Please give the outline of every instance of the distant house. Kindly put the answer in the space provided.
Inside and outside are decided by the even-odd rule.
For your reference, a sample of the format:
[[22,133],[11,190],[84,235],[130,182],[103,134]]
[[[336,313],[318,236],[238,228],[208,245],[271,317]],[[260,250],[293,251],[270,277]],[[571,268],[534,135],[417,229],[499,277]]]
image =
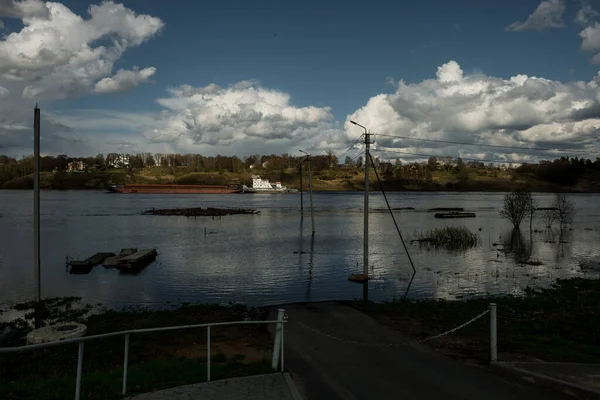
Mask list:
[[68,163],[67,167],[67,171],[70,172],[76,172],[85,171],[87,167],[87,166],[84,162],[80,161],[73,161]]
[[437,162],[438,167],[439,166],[446,167],[451,167],[455,168],[459,165],[458,164],[457,160],[451,159],[442,159]]
[[384,174],[393,172],[394,167],[391,163],[387,162],[381,162],[379,165],[379,167],[380,171]]
[[126,168],[129,166],[130,162],[130,158],[128,154],[124,154],[120,153],[122,154],[116,154],[108,160],[108,165],[113,168]]

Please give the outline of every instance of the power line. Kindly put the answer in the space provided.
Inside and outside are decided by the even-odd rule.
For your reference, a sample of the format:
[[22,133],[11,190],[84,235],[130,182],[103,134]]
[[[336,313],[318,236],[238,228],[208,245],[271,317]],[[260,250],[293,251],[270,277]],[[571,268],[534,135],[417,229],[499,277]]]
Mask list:
[[[397,150],[372,150],[380,153],[388,153],[403,154],[429,158],[430,157],[443,158],[444,156],[435,155],[431,154],[427,154],[407,152]],[[516,161],[500,160],[484,159],[468,158],[458,157],[465,161],[488,162],[494,163],[511,164],[515,163],[522,164],[527,163],[527,161]]]
[[386,137],[404,139],[418,141],[436,142],[437,143],[452,144],[470,146],[474,146],[505,149],[523,150],[534,151],[556,151],[560,152],[581,153],[587,153],[587,151],[578,149],[568,149],[546,148],[539,148],[541,147],[534,148],[526,147],[508,146],[487,144],[483,144],[460,142],[444,140],[437,139],[433,139],[417,138],[397,135],[381,134],[376,134],[383,137]]
[[[393,212],[391,208],[384,189],[377,171],[377,168],[373,168],[375,172],[379,186],[384,198],[389,211],[395,226],[400,238],[405,251],[409,261],[413,270],[413,275],[416,271],[414,264],[407,247],[399,227],[397,223]],[[371,154],[367,154],[371,163],[371,165],[375,165],[372,158]],[[365,211],[368,212],[368,210]],[[411,282],[412,284],[412,279]]]
[[365,134],[361,134],[361,135],[346,151],[340,155],[340,158],[350,151],[362,138],[364,135]]

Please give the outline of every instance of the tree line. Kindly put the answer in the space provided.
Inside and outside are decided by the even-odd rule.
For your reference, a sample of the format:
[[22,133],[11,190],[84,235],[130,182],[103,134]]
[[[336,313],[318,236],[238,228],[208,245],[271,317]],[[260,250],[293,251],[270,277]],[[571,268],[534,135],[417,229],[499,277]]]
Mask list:
[[[94,157],[71,157],[67,155],[45,156],[40,156],[40,172],[66,173],[70,161],[82,161],[86,166],[86,170],[107,171],[117,168],[124,168],[133,171],[144,168],[157,167],[175,168],[180,167],[188,167],[195,172],[247,172],[253,170],[283,170],[289,168],[297,168],[307,156],[293,156],[286,153],[279,155],[264,155],[256,154],[241,158],[236,156],[206,156],[199,154],[153,153],[124,154],[109,153],[105,154],[99,154]],[[0,185],[11,180],[28,176],[34,172],[34,159],[32,155],[23,157],[19,159],[5,155],[0,155]],[[337,157],[331,150],[324,155],[311,156],[311,168],[316,172],[337,167],[339,163]]]
[[[154,153],[145,152],[125,155],[115,153],[99,154],[94,157],[71,157],[67,155],[49,156],[42,156],[40,160],[42,172],[66,172],[69,162],[82,160],[88,170],[104,171],[116,168],[125,168],[131,171],[153,167],[166,167],[170,168],[187,167],[196,172],[247,172],[252,170],[281,171],[290,168],[297,168],[307,156],[294,156],[286,153],[279,155],[264,155],[256,154],[241,158],[236,156],[206,156],[199,154]],[[403,163],[398,159],[392,162],[385,162],[375,158],[374,163],[385,181],[399,184],[432,182],[434,171],[450,171],[459,174],[460,178],[468,179],[468,169],[475,169],[493,174],[499,169],[496,165],[475,161],[464,162],[461,158],[445,157],[430,157],[427,161]],[[595,160],[563,157],[552,161],[542,161],[538,164],[524,164],[513,170],[517,173],[534,175],[544,180],[561,185],[574,185],[584,173],[591,171],[600,171],[600,157]],[[0,185],[10,180],[31,175],[34,171],[34,163],[33,156],[24,156],[20,159],[0,154]],[[363,157],[352,158],[346,156],[342,165],[333,151],[328,151],[324,154],[311,156],[311,166],[313,171],[317,172],[334,169],[346,169],[355,172],[364,165]]]
[[547,181],[560,185],[572,186],[576,184],[581,176],[587,172],[592,171],[600,171],[600,157],[597,157],[595,161],[589,159],[574,157],[575,158],[562,157],[551,161],[542,161],[538,164],[523,164],[515,170],[520,173],[528,173],[539,177]]

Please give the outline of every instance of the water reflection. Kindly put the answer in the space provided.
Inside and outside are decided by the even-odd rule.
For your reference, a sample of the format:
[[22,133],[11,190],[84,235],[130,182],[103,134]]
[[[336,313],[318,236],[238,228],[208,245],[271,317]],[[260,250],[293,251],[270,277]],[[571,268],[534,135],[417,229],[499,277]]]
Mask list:
[[[232,300],[255,305],[281,304],[288,302],[367,298],[372,301],[389,300],[403,297],[452,299],[473,295],[511,293],[520,294],[525,286],[548,286],[556,278],[598,275],[597,263],[600,258],[599,240],[600,220],[597,195],[572,195],[578,205],[574,231],[545,231],[542,218],[533,222],[538,231],[515,233],[497,213],[503,202],[503,194],[477,193],[389,193],[388,198],[391,208],[412,207],[416,209],[393,212],[403,233],[455,226],[465,226],[480,237],[479,245],[464,251],[428,250],[406,243],[419,274],[414,274],[390,214],[373,212],[370,219],[370,271],[374,277],[365,288],[347,281],[348,275],[362,272],[363,216],[361,211],[362,193],[314,194],[318,232],[313,237],[308,213],[298,221],[298,198],[294,196],[172,195],[124,196],[105,196],[102,192],[75,192],[44,192],[42,198],[42,296],[83,296],[84,302],[101,303],[110,308],[131,305],[158,307],[183,301],[216,303]],[[3,217],[0,222],[0,304],[29,300],[33,292],[31,192],[2,191]],[[70,275],[63,266],[66,254],[82,257],[101,251],[117,251],[122,247],[158,248],[158,260],[137,276],[126,276],[98,266],[85,275]],[[138,215],[149,208],[199,207],[257,208],[261,215],[190,219]],[[449,205],[477,212],[477,218],[458,221],[435,219],[426,209]],[[386,208],[382,195],[372,194],[372,208]],[[543,265],[517,264],[524,259],[541,261]]]
[[532,254],[533,246],[532,237],[530,233],[530,240],[526,241],[525,237],[518,227],[513,229],[505,236],[504,247],[504,251],[511,254],[513,258],[516,263],[524,263],[528,262]]
[[[313,278],[314,258],[315,250],[314,252],[315,242],[315,233],[311,231],[310,236],[310,247],[308,253],[307,276],[306,300],[309,301],[311,297],[311,290]],[[307,253],[304,249],[304,231],[303,227],[304,219],[301,215],[300,222],[300,242],[299,261],[299,265],[301,269],[304,265],[303,259],[305,254]]]

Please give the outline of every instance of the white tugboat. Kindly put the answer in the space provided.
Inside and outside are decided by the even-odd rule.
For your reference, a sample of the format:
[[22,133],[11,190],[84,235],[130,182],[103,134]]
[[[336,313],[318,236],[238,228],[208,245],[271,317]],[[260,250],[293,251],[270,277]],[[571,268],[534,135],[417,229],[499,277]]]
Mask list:
[[270,181],[266,179],[262,179],[259,175],[252,175],[252,187],[250,188],[244,186],[243,192],[248,193],[296,193],[299,191],[296,189],[290,189],[282,185],[281,182],[270,183]]

